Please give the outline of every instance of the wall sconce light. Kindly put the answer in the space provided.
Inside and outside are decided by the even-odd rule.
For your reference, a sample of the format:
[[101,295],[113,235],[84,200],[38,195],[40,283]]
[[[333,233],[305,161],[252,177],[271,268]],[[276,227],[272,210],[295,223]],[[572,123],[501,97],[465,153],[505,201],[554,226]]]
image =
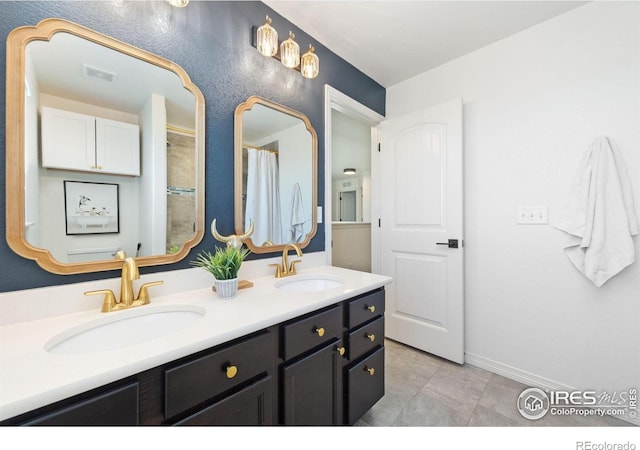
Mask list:
[[355,175],[356,173],[356,169],[354,168],[345,168],[343,172],[345,176],[346,175]]
[[278,60],[286,67],[299,71],[306,78],[316,78],[319,72],[319,58],[314,52],[314,47],[309,44],[309,50],[300,57],[300,47],[295,41],[295,36],[290,30],[288,38],[279,44],[277,31],[271,25],[271,20],[267,14],[265,23],[257,29],[252,28],[253,41],[253,46],[264,56],[272,57]]
[[294,40],[295,36],[290,30],[288,39],[287,39],[281,43],[280,48],[281,62],[285,67],[292,68],[297,68],[300,64],[300,49],[298,44]]
[[278,35],[276,30],[271,25],[271,20],[267,14],[265,24],[258,28],[256,34],[256,47],[260,54],[270,57],[275,56],[278,51]]
[[314,48],[310,43],[308,52],[303,54],[301,62],[301,74],[305,77],[310,79],[314,78],[318,75],[319,71],[319,60],[318,56],[314,52]]
[[164,0],[168,3],[173,6],[178,7],[184,7],[188,5],[189,1],[190,0]]

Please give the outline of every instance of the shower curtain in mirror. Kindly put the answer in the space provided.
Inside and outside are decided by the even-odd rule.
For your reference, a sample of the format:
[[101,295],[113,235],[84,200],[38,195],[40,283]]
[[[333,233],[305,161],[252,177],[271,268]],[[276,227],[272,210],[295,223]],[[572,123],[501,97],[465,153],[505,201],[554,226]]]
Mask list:
[[245,216],[245,226],[246,228],[252,219],[254,223],[254,231],[251,239],[256,245],[260,246],[267,241],[277,244],[282,243],[281,208],[280,204],[278,163],[276,154],[270,151],[251,148],[247,148],[247,160],[248,164],[246,205]]

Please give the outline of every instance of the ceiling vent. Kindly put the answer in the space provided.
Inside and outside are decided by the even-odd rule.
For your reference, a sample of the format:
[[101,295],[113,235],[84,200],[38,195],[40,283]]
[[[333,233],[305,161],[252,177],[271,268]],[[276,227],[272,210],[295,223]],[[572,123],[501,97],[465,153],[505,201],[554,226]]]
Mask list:
[[115,83],[117,81],[118,75],[117,73],[106,71],[98,68],[83,64],[83,74],[88,77],[101,80],[105,82],[111,83]]

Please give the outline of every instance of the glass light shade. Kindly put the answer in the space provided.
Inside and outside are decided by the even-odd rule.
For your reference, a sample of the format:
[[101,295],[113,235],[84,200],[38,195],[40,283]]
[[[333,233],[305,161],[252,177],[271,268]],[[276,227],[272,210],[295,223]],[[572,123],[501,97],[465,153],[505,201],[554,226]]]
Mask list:
[[356,174],[356,169],[354,168],[345,168],[343,172],[345,176],[346,175],[352,175]]
[[314,78],[318,75],[319,71],[319,60],[318,56],[314,52],[314,47],[311,45],[309,45],[309,50],[302,55],[301,62],[301,74],[306,78]]
[[289,34],[289,38],[287,40],[283,41],[280,47],[281,62],[285,67],[292,68],[296,68],[300,63],[300,51],[299,46],[294,40],[295,36],[290,30]]
[[260,54],[269,57],[276,55],[278,48],[278,35],[276,30],[271,25],[271,20],[267,14],[265,24],[257,29],[256,46]]
[[165,0],[171,5],[177,7],[184,7],[188,5],[189,1],[190,0]]

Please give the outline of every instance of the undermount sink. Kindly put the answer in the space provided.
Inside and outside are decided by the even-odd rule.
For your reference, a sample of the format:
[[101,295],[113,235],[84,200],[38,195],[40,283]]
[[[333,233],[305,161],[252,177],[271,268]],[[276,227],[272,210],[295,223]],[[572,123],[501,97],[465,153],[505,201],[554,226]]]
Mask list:
[[58,334],[45,344],[45,350],[50,353],[59,354],[82,354],[93,353],[117,349],[156,339],[185,328],[203,318],[206,312],[204,308],[194,305],[169,305],[165,306],[143,306],[128,310],[109,313],[103,318],[74,327]]
[[285,279],[276,283],[275,287],[281,290],[285,291],[302,293],[319,292],[339,287],[343,285],[343,280],[339,278],[325,275],[299,275],[289,279]]

